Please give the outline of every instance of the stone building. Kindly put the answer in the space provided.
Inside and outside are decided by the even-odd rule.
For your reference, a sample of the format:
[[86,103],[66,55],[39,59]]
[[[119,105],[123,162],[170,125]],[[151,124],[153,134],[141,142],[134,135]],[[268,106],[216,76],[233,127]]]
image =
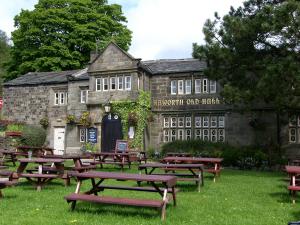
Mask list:
[[[38,124],[42,118],[49,118],[49,123],[47,141],[50,146],[55,148],[57,153],[70,152],[78,152],[83,143],[87,140],[87,129],[79,124],[71,125],[66,123],[67,115],[74,115],[78,118],[84,112],[90,112],[92,127],[96,128],[97,149],[101,150],[101,141],[102,120],[105,114],[103,106],[108,100],[112,101],[129,100],[136,101],[140,89],[151,93],[152,109],[154,120],[148,124],[144,139],[146,149],[150,148],[159,149],[163,143],[175,140],[201,139],[205,140],[225,142],[235,145],[247,145],[261,143],[275,142],[280,138],[282,142],[288,146],[292,146],[300,141],[300,118],[292,117],[290,123],[278,129],[278,119],[272,109],[266,106],[256,107],[252,112],[242,113],[236,110],[230,105],[225,104],[219,94],[222,87],[215,81],[207,79],[203,74],[206,64],[195,59],[158,60],[144,61],[134,57],[121,49],[115,43],[110,43],[101,54],[91,54],[91,60],[87,68],[82,70],[55,72],[36,72],[28,73],[4,84],[4,98],[3,117],[9,120],[19,121],[31,124]],[[258,123],[263,125],[263,133],[255,127]]]

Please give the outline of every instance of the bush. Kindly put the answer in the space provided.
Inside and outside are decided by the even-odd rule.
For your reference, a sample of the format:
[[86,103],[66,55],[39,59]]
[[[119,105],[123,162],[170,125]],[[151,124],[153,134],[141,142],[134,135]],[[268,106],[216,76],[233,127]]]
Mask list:
[[42,128],[38,126],[36,126],[28,125],[24,127],[23,132],[22,144],[25,145],[39,147],[43,146],[44,143],[46,139],[46,131]]
[[176,141],[167,143],[162,146],[161,154],[164,156],[169,152],[184,152],[191,153],[195,156],[206,157],[219,157],[224,159],[222,165],[227,166],[237,167],[241,169],[264,169],[268,167],[285,162],[282,157],[282,154],[278,148],[270,148],[270,146],[262,147],[249,146],[237,147],[231,146],[225,143],[216,143],[208,142],[200,140],[190,140],[188,141]]

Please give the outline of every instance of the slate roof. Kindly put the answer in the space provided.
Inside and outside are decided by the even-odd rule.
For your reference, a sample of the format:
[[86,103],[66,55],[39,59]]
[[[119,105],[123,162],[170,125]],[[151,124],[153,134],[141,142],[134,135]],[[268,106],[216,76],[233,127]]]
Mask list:
[[[54,72],[30,72],[15,79],[4,83],[4,86],[26,86],[30,85],[51,84],[58,84],[67,83],[68,80],[73,81],[88,80],[89,78],[87,71],[87,68],[84,69],[74,70]],[[148,72],[153,75],[166,74],[177,73],[198,72],[202,71],[206,68],[206,64],[204,61],[200,61],[196,59],[163,59],[159,60],[140,61],[139,66]]]
[[199,59],[160,59],[162,60],[158,60],[142,61],[140,62],[140,66],[147,71],[153,75],[162,74],[178,73],[195,72],[203,71],[206,67],[206,62],[198,60]]
[[[31,85],[50,84],[58,84],[67,83],[68,81],[68,77],[81,71],[82,70],[70,70],[68,71],[48,72],[30,72],[15,79],[4,83],[4,86],[26,86]],[[76,77],[76,80],[89,80],[88,75],[86,72]]]

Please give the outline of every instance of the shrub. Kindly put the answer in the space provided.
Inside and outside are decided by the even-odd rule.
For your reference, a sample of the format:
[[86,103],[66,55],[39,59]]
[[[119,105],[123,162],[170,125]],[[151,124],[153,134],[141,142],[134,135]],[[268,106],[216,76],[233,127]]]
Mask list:
[[200,140],[178,141],[179,140],[167,143],[162,146],[162,156],[164,156],[169,152],[186,152],[191,153],[195,156],[206,157],[220,157],[224,159],[222,165],[226,166],[230,166],[237,167],[241,169],[263,169],[267,167],[271,167],[277,164],[285,163],[285,160],[283,159],[281,151],[277,148],[270,148],[270,146],[261,147],[251,146],[235,147],[230,145],[226,143],[214,143]]
[[22,124],[15,123],[13,124],[8,124],[6,128],[6,131],[13,132],[22,132],[24,128],[24,125]]
[[45,130],[48,126],[49,124],[49,121],[47,117],[45,117],[40,120],[40,124]]
[[46,139],[46,132],[43,128],[36,126],[28,125],[24,127],[23,133],[22,144],[30,146],[40,147],[43,146],[44,143]]

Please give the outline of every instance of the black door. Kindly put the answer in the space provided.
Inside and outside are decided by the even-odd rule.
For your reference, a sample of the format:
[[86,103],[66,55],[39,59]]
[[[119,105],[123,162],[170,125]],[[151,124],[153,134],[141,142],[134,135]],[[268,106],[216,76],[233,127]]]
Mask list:
[[115,114],[107,114],[109,115],[105,115],[102,119],[102,126],[101,145],[101,151],[104,152],[113,152],[115,148],[116,140],[121,139],[123,139],[122,128],[121,120],[119,116]]

